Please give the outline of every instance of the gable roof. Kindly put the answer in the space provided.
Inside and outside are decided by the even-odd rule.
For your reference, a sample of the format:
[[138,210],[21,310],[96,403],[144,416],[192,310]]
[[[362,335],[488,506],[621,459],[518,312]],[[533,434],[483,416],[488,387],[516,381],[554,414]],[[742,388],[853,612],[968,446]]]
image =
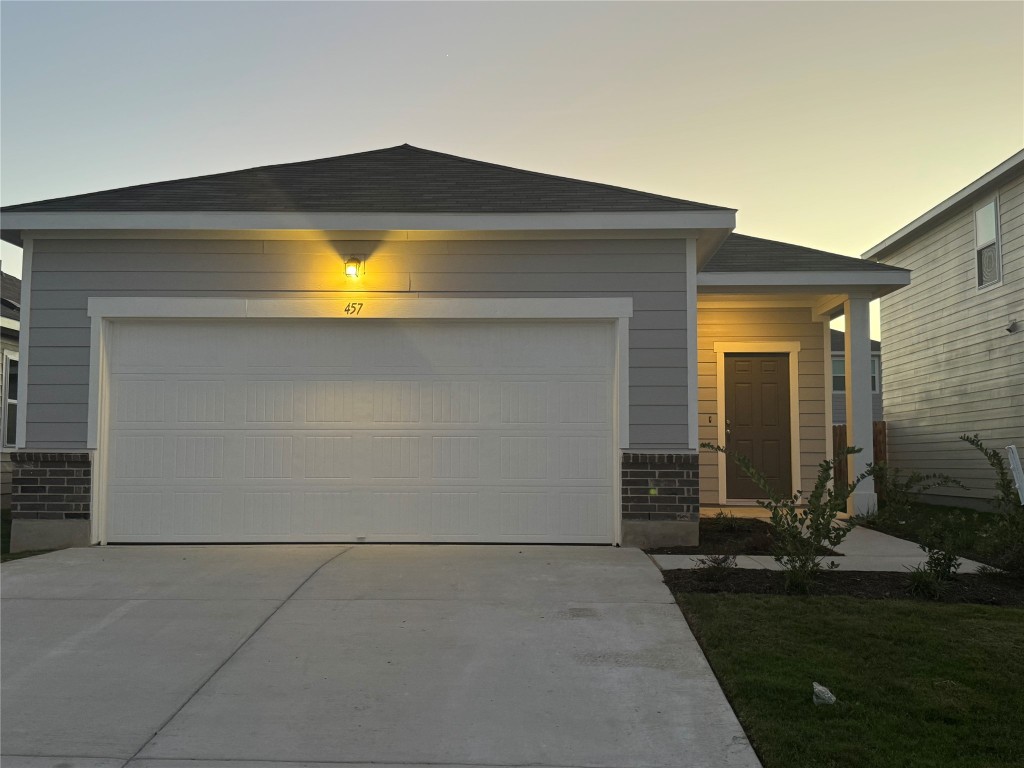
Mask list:
[[906,271],[897,268],[861,259],[782,242],[733,233],[725,241],[704,267],[703,273],[799,272],[878,272],[893,273]]
[[735,210],[593,182],[582,181],[473,160],[402,144],[395,147],[327,158],[141,185],[3,207],[1,212],[258,212],[317,213],[340,212],[365,213],[477,213],[730,211]]
[[10,319],[20,320],[20,303],[21,281],[17,278],[6,273],[0,273],[0,316]]
[[993,169],[926,212],[861,255],[864,259],[882,259],[927,228],[933,227],[994,191],[995,188],[1018,176],[1024,175],[1024,150],[1021,150]]
[[[845,333],[842,331],[831,329],[831,340],[830,344],[832,353],[845,353]],[[871,352],[875,353],[881,351],[881,342],[876,340],[872,339],[870,345]]]

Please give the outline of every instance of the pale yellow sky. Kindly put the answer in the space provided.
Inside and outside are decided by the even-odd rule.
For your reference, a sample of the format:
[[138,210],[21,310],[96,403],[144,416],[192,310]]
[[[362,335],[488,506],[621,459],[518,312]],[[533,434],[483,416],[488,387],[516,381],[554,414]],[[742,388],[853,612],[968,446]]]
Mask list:
[[[738,208],[738,231],[856,256],[1024,146],[1024,2],[339,3],[5,3],[0,4],[2,47],[0,66],[0,187],[3,204],[408,143],[508,165],[615,184]],[[3,269],[20,273],[20,251],[4,246]]]

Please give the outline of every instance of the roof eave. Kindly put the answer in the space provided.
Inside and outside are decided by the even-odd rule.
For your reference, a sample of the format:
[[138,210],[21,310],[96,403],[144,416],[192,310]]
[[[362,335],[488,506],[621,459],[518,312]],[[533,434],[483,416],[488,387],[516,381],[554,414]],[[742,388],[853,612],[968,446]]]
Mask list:
[[703,230],[731,230],[735,225],[735,210],[724,209],[705,211],[594,212],[520,213],[460,213],[356,212],[352,213],[196,212],[85,213],[73,212],[48,213],[10,212],[3,215],[3,240],[20,245],[23,232],[98,231],[159,231],[200,232],[235,231],[504,231]]
[[697,275],[698,290],[705,293],[772,293],[780,291],[822,294],[827,292],[840,294],[854,292],[876,298],[886,295],[910,284],[912,275],[909,270],[897,269],[875,270],[858,271],[806,271],[702,272]]
[[876,260],[881,260],[914,237],[925,228],[937,224],[974,200],[987,194],[995,187],[1000,185],[1010,177],[1024,172],[1024,150],[1021,150],[989,172],[921,215],[896,232],[863,253],[862,258]]

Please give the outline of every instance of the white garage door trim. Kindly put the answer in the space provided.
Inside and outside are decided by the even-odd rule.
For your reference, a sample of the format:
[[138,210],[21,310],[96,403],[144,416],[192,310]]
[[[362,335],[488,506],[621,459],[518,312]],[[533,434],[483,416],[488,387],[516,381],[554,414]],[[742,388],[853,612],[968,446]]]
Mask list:
[[[97,298],[90,299],[88,311],[92,321],[89,400],[88,447],[95,450],[92,531],[93,541],[106,544],[106,503],[107,453],[104,449],[105,436],[109,434],[107,395],[108,390],[109,328],[115,322],[134,319],[335,318],[358,323],[362,320],[391,318],[417,320],[442,319],[532,319],[607,320],[614,323],[615,356],[613,378],[613,444],[622,449],[628,447],[628,319],[632,314],[632,298],[519,299],[381,299],[368,295],[352,295],[340,300],[286,299]],[[621,518],[619,501],[621,497],[620,451],[614,451],[615,464],[612,468],[614,544],[620,542]]]

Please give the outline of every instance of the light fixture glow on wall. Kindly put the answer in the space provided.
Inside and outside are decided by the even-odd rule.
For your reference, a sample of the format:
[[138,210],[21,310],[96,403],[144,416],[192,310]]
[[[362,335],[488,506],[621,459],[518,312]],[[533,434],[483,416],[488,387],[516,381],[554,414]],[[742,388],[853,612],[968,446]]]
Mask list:
[[345,263],[345,273],[347,277],[354,278],[359,276],[361,261],[355,258],[350,258]]

